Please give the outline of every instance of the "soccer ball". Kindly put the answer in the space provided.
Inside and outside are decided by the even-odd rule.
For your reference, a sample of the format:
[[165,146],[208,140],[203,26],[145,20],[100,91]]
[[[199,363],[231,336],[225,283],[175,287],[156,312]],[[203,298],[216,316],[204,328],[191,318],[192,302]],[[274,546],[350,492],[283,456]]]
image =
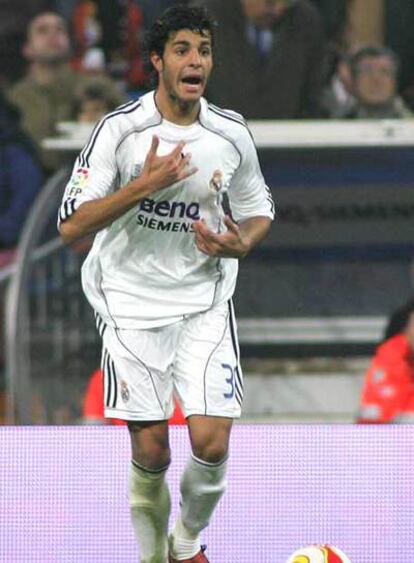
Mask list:
[[329,545],[312,545],[296,550],[290,557],[286,563],[352,563],[348,557],[339,548]]

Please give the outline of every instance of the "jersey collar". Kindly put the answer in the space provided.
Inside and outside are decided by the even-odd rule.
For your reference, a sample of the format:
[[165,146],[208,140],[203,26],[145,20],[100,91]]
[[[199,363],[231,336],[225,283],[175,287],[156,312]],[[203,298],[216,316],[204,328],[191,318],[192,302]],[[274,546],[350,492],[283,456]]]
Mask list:
[[[155,90],[143,95],[140,99],[141,102],[145,111],[153,115],[161,120],[162,116],[159,111],[156,104],[155,99]],[[206,99],[203,96],[200,100],[200,111],[198,119],[201,123],[205,122],[207,119],[207,112],[208,104]]]

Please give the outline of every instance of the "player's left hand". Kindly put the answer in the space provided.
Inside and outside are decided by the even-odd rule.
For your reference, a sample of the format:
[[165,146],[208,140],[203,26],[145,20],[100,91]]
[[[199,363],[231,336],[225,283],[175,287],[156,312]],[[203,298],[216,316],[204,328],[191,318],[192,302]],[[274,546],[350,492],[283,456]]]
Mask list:
[[247,237],[236,223],[232,221],[229,216],[225,216],[224,222],[228,230],[222,233],[217,233],[209,229],[205,221],[201,219],[193,223],[196,245],[199,250],[206,255],[214,257],[233,258],[243,258],[248,252],[251,246]]

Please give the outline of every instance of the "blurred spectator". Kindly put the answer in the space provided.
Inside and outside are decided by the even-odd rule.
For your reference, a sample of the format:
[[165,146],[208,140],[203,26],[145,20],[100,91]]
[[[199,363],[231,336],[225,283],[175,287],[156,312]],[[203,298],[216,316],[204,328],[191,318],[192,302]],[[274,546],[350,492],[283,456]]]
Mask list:
[[154,22],[156,18],[160,15],[169,7],[175,3],[187,3],[183,0],[135,0],[142,10],[144,19],[144,23],[145,29],[149,29],[150,25]]
[[[88,79],[74,72],[69,68],[68,61],[70,53],[70,41],[66,24],[62,17],[53,12],[46,12],[38,15],[30,22],[27,33],[27,38],[23,48],[23,54],[30,63],[27,75],[10,89],[9,96],[18,107],[21,113],[23,127],[36,143],[39,149],[43,165],[46,171],[51,172],[55,170],[65,161],[65,157],[55,152],[42,150],[41,143],[46,137],[55,135],[56,124],[60,121],[68,121],[72,118],[74,96],[76,89]],[[121,103],[123,96],[119,94]],[[114,87],[108,82],[108,87]]]
[[196,0],[198,4],[206,5],[218,22],[216,53],[216,64],[210,80],[207,96],[212,102],[224,107],[232,107],[249,119],[274,119],[316,117],[320,115],[320,104],[324,72],[325,40],[321,17],[316,7],[308,0],[213,0]]
[[78,0],[75,6],[72,18],[74,37],[75,59],[74,57],[75,67],[82,72],[90,49],[101,48],[104,55],[107,70],[113,78],[122,82],[128,90],[141,90],[145,87],[147,79],[141,49],[144,27],[142,11],[134,0],[118,0],[110,2],[106,0]]
[[1,0],[0,5],[0,87],[3,88],[14,82],[23,75],[25,68],[25,62],[21,55],[21,49],[25,40],[26,30],[28,23],[35,15],[52,7],[53,0],[20,0],[17,2],[14,0]]
[[362,393],[360,411],[358,423],[414,422],[414,301],[409,301],[392,315],[386,329],[383,342],[378,347],[365,376],[365,381]]
[[339,56],[335,64],[334,71],[330,77],[323,93],[322,104],[328,118],[339,119],[343,118],[350,113],[354,106],[355,102],[352,92],[352,87],[353,83],[351,73],[348,55]]
[[[97,369],[92,374],[89,380],[84,399],[82,417],[82,422],[85,424],[105,424],[124,425],[127,423],[123,420],[115,419],[105,419],[104,414],[104,377],[101,369]],[[187,424],[177,400],[175,401],[175,409],[173,415],[169,420],[169,424]]]
[[98,47],[90,47],[86,52],[82,60],[82,70],[83,74],[90,76],[101,76],[106,74],[106,65],[105,56],[102,49]]
[[73,13],[77,0],[54,0],[53,5],[54,10],[60,14],[66,21],[66,22],[70,22],[72,17]]
[[42,177],[41,168],[32,141],[21,131],[18,112],[0,93],[0,232],[0,267],[11,258],[10,251],[16,246],[25,220],[33,201],[42,186]]
[[312,0],[312,3],[316,5],[322,17],[326,36],[329,43],[335,44],[338,47],[342,47],[344,43],[344,36],[348,20],[349,5],[353,0]]
[[[37,159],[33,145],[29,138],[21,131],[18,112],[0,92],[0,268],[7,266],[14,259],[15,251],[26,218],[33,202],[42,185],[42,176],[40,163]],[[2,369],[4,353],[3,336],[4,323],[0,324],[0,365]],[[0,296],[0,316],[4,317],[3,304],[3,292]],[[4,384],[3,377],[4,373],[0,372],[0,393]]]
[[[348,51],[347,36],[349,20],[349,7],[352,0],[312,0],[312,3],[316,5],[322,17],[324,30],[326,38],[325,71],[324,83],[334,82],[329,85],[335,89],[339,86],[340,92],[334,91],[334,95],[339,94],[342,102],[342,77],[342,68],[343,54]],[[337,83],[334,78],[335,76],[341,78]]]
[[75,93],[74,102],[74,116],[75,120],[84,123],[95,123],[106,114],[114,110],[120,103],[120,97],[118,93],[112,89],[108,89],[108,81],[104,78],[96,77],[81,85]]
[[384,47],[367,46],[360,49],[352,55],[349,62],[351,74],[351,87],[354,98],[354,105],[345,117],[349,118],[366,119],[401,118],[413,117],[411,113],[397,92],[398,59],[392,51]]
[[45,168],[48,172],[55,170],[62,163],[62,158],[55,153],[41,150],[41,143],[43,139],[55,133],[55,126],[58,121],[66,121],[71,117],[74,90],[81,79],[69,69],[68,62],[70,51],[70,44],[69,37],[65,22],[58,14],[51,12],[45,12],[36,16],[29,24],[26,41],[23,48],[23,53],[30,65],[27,75],[12,87],[9,94],[14,103],[18,106],[21,112],[23,127],[36,143],[41,152],[42,161]]
[[[79,87],[75,93],[73,108],[73,118],[80,124],[78,128],[73,130],[72,135],[76,135],[81,139],[87,140],[93,129],[93,125],[105,115],[113,110],[120,105],[119,93],[112,88],[108,88],[108,80],[104,77],[96,77],[90,79]],[[81,254],[87,253],[90,249],[94,239],[94,235],[89,235],[71,244],[71,249],[75,252]]]
[[398,55],[400,62],[399,85],[399,89],[412,109],[414,109],[414,35],[413,31],[414,25],[414,4],[413,0],[384,0],[385,6],[385,42]]
[[[189,0],[134,0],[134,4],[143,12],[144,24],[145,29],[148,29],[149,25],[166,9],[174,3],[185,3]],[[78,0],[54,0],[55,7],[67,21],[71,20],[75,6],[78,2]],[[124,4],[127,0],[115,0],[115,3]],[[114,4],[114,0],[106,3],[110,4]]]
[[74,8],[72,16],[74,43],[75,58],[74,62],[78,70],[82,70],[83,59],[88,50],[101,44],[102,38],[102,25],[98,17],[98,3],[92,0],[78,0]]

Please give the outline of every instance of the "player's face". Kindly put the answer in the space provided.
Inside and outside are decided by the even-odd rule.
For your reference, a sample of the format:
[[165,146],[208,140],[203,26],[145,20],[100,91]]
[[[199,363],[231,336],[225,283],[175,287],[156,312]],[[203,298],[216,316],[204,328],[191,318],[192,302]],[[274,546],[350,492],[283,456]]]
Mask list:
[[151,58],[159,76],[159,89],[165,90],[170,99],[185,103],[198,101],[203,94],[213,66],[211,37],[208,32],[202,34],[185,29],[172,34],[165,46],[163,57],[153,54]]

